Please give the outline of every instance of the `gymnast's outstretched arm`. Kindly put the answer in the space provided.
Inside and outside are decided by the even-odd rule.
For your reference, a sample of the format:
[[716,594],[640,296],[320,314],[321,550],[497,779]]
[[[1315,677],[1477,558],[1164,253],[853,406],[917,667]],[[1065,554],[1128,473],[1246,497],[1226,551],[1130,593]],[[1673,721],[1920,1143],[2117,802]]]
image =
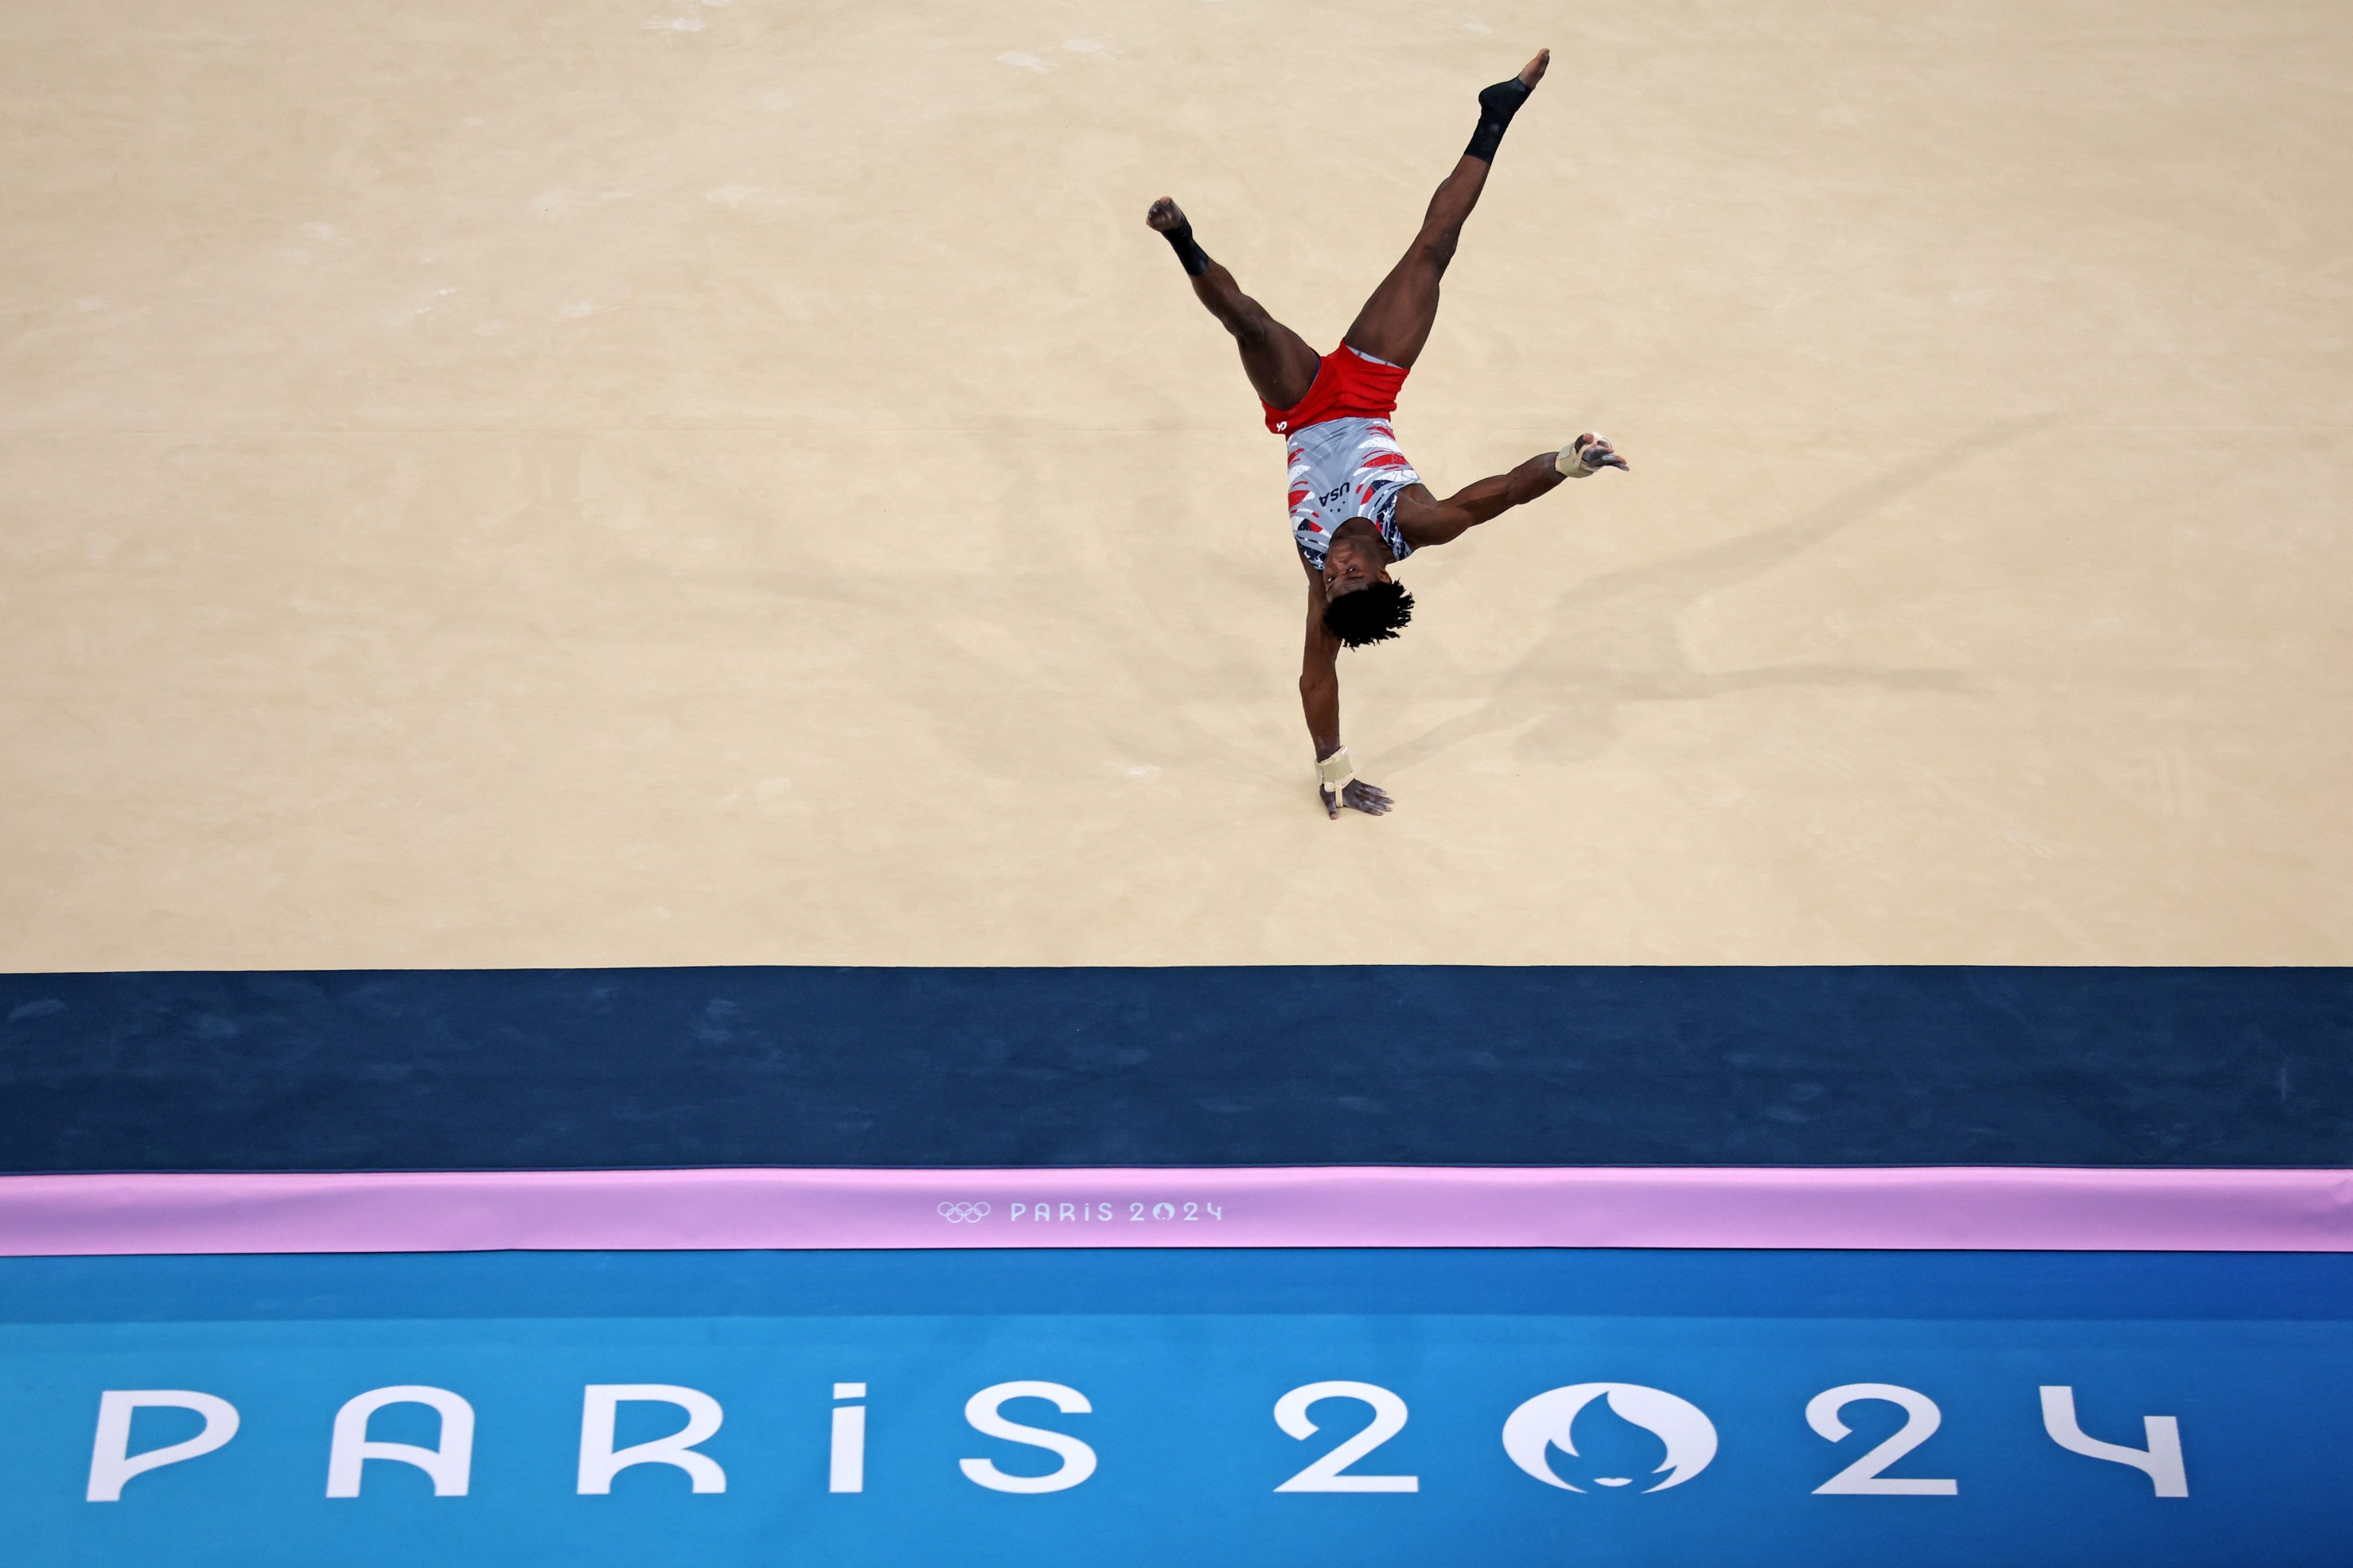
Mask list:
[[1393,516],[1407,543],[1417,550],[1452,542],[1470,529],[1551,491],[1568,477],[1581,477],[1603,467],[1629,468],[1606,440],[1590,433],[1579,436],[1563,453],[1546,452],[1532,457],[1507,473],[1481,479],[1445,500],[1423,499],[1409,492],[1399,498]]

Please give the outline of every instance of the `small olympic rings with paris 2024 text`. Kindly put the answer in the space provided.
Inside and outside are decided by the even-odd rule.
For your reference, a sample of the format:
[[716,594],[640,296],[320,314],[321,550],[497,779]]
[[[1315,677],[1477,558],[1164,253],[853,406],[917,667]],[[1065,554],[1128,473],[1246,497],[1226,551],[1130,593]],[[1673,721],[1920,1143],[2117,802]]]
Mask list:
[[943,1201],[937,1206],[937,1212],[952,1224],[977,1223],[990,1213],[990,1205],[987,1202],[966,1202]]

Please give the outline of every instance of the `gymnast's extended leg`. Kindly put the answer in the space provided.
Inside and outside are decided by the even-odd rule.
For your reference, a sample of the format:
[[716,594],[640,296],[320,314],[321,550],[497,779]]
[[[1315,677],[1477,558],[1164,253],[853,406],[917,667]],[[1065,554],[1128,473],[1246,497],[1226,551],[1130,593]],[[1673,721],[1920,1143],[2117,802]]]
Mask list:
[[1155,200],[1147,213],[1147,225],[1169,239],[1192,282],[1196,295],[1236,340],[1247,375],[1260,398],[1271,408],[1293,408],[1307,395],[1321,359],[1295,331],[1272,318],[1257,301],[1242,292],[1229,270],[1206,256],[1193,238],[1190,225],[1172,198]]
[[1422,226],[1403,257],[1373,293],[1345,336],[1345,343],[1366,355],[1409,369],[1427,342],[1438,308],[1440,280],[1455,252],[1463,225],[1477,203],[1503,132],[1546,71],[1550,51],[1540,51],[1514,79],[1487,89],[1478,96],[1482,119],[1469,148],[1433,195]]

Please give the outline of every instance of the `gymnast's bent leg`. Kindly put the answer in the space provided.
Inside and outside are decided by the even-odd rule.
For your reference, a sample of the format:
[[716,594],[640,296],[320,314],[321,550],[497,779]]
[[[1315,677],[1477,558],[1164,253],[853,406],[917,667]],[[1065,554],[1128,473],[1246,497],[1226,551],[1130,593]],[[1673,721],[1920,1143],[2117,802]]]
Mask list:
[[1193,237],[1190,224],[1171,198],[1164,197],[1154,203],[1147,213],[1147,225],[1168,238],[1191,280],[1197,297],[1237,341],[1245,371],[1261,401],[1277,410],[1292,408],[1306,397],[1321,359],[1295,331],[1272,318],[1257,301],[1242,292],[1229,270],[1206,256]]

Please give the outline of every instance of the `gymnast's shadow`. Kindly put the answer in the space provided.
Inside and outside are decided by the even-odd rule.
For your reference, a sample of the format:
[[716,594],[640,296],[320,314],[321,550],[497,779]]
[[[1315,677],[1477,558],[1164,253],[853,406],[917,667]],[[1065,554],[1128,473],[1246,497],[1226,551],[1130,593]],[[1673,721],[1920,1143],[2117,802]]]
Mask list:
[[1682,615],[1712,595],[1757,577],[1877,513],[1890,502],[2026,432],[2032,421],[1997,425],[1850,489],[1778,524],[1674,559],[1588,578],[1567,591],[1548,608],[1546,635],[1507,671],[1480,705],[1383,750],[1385,766],[1407,769],[1482,736],[1524,729],[1515,747],[1523,755],[1555,763],[1583,761],[1605,751],[1616,734],[1618,711],[1630,703],[1698,700],[1759,689],[1865,685],[1902,690],[1966,692],[1968,680],[1961,671],[1796,662],[1718,672],[1694,668],[1676,625]]

